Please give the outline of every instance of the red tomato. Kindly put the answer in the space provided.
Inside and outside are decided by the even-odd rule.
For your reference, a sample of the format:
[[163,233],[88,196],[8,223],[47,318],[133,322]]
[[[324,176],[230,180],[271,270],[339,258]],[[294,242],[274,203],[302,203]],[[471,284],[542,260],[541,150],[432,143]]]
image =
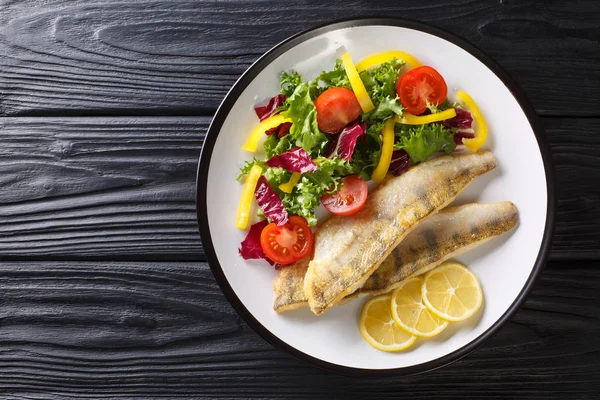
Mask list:
[[301,259],[308,254],[313,245],[313,236],[312,231],[307,222],[304,218],[297,216],[292,216],[287,223],[281,226],[271,223],[265,227],[261,233],[260,242],[263,251],[267,257],[276,262],[283,265],[290,264]]
[[447,95],[447,86],[442,76],[434,69],[428,66],[422,66],[411,70],[404,74],[397,83],[396,90],[402,104],[410,114],[417,115],[423,113],[427,107],[427,101],[433,105],[438,105],[446,99]]
[[341,88],[330,88],[323,92],[315,101],[315,105],[317,113],[317,120],[319,129],[324,132],[330,134],[334,134],[340,132],[348,123],[357,119],[361,111],[360,105],[356,97],[352,91],[348,89],[339,87]]
[[357,212],[363,207],[366,201],[368,193],[368,187],[365,181],[357,175],[351,175],[342,179],[342,182],[339,191],[333,194],[325,195],[321,197],[321,202],[327,210],[335,215],[344,216],[355,214]]

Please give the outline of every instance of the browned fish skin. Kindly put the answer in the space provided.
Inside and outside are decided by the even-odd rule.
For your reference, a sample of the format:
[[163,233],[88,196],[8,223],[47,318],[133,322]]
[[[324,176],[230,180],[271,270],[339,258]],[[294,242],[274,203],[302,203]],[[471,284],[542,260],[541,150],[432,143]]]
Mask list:
[[[381,264],[360,289],[345,298],[344,302],[365,294],[382,294],[392,290],[408,277],[424,273],[447,260],[484,243],[492,238],[513,229],[518,224],[518,212],[513,203],[506,201],[497,203],[483,204],[474,203],[456,207],[449,207],[430,217],[417,226]],[[275,297],[274,308],[277,312],[295,309],[307,305],[307,300],[304,294],[304,275],[308,267],[308,260],[304,259],[292,266],[282,269],[274,284]]]
[[445,209],[420,224],[390,255],[386,260],[369,278],[362,287],[355,292],[356,295],[384,293],[396,288],[403,280],[413,275],[419,275],[428,271],[450,258],[484,243],[492,238],[510,230],[518,224],[518,211],[513,203],[507,201],[498,203],[484,204],[470,204]]
[[311,257],[306,257],[293,264],[283,268],[279,271],[278,275],[273,284],[273,289],[275,294],[274,303],[274,309],[278,312],[293,310],[309,304],[304,294],[304,279]]
[[361,287],[387,256],[404,238],[416,224],[451,202],[474,178],[496,168],[496,160],[491,152],[484,152],[445,156],[430,160],[414,167],[399,177],[390,179],[383,183],[370,194],[364,207],[355,215],[344,217],[332,217],[322,225],[315,235],[315,253],[305,276],[304,291],[312,312],[318,315]]

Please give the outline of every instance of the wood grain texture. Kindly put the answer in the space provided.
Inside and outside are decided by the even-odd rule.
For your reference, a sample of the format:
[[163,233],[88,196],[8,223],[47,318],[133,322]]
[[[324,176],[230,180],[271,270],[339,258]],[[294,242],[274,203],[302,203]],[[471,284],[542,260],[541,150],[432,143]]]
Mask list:
[[[600,103],[600,11],[596,0],[535,2],[521,0],[483,1],[457,0],[452,2],[437,0],[427,2],[376,0],[331,0],[327,1],[305,0],[292,3],[278,0],[206,1],[134,0],[108,0],[101,2],[62,0],[11,0],[2,2],[0,17],[0,115],[166,114],[187,115],[209,115],[242,72],[264,52],[291,35],[336,19],[371,15],[392,16],[421,20],[446,29],[472,42],[493,57],[514,76],[542,115],[599,115]],[[573,79],[573,72],[584,75],[586,79]]]
[[[19,259],[198,260],[203,257],[197,229],[194,198],[197,159],[210,118],[190,117],[134,118],[130,117],[102,118],[0,118],[0,259]],[[557,228],[551,255],[552,259],[592,259],[600,257],[600,139],[600,119],[549,118],[544,120],[556,165],[559,208]]]
[[199,153],[209,118],[124,118],[0,119],[0,194],[0,256],[55,257],[71,259],[81,257],[153,259],[167,258],[200,259],[202,251],[195,216],[195,180]]
[[150,398],[181,396],[185,398],[305,398],[397,399],[400,392],[403,397],[436,399],[525,397],[533,399],[596,398],[600,375],[597,370],[600,356],[600,269],[597,262],[579,263],[553,262],[547,267],[524,306],[500,332],[482,347],[459,362],[427,374],[408,378],[370,379],[346,378],[317,370],[273,348],[241,322],[222,295],[205,263],[61,262],[2,263],[0,285],[2,294],[0,349],[0,389],[4,398]]

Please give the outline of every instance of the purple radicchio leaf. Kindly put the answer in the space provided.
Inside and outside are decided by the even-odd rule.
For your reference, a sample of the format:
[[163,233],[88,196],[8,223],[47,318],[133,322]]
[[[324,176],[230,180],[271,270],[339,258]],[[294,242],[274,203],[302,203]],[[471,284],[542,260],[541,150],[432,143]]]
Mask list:
[[266,178],[262,175],[258,181],[257,187],[255,193],[258,206],[262,209],[264,216],[270,219],[278,225],[282,225],[288,222],[288,213],[282,201],[274,189],[272,189]]
[[269,264],[274,265],[275,263],[270,259],[266,255],[263,251],[260,242],[260,238],[262,231],[269,223],[267,220],[263,220],[252,225],[245,239],[241,242],[241,246],[238,250],[241,257],[246,260],[251,259],[265,259]]
[[407,152],[403,149],[394,149],[392,155],[391,164],[390,162],[389,171],[395,176],[403,175],[402,174],[407,171],[410,163],[410,157]]
[[330,143],[327,152],[327,156],[329,156],[337,154],[338,157],[347,161],[351,161],[358,138],[364,135],[366,131],[366,124],[357,122],[355,121],[344,128],[341,133],[335,136]]
[[475,132],[472,127],[473,119],[472,114],[468,111],[460,107],[455,107],[456,116],[450,119],[443,121],[443,126],[451,129],[455,129],[455,133],[454,140],[456,144],[462,144],[464,138],[475,138]]
[[283,94],[278,94],[270,99],[267,105],[255,107],[255,112],[261,122],[276,113],[277,108],[281,106],[286,100],[286,96]]
[[291,172],[307,173],[316,171],[318,167],[312,160],[310,156],[303,148],[296,147],[279,155],[275,155],[265,162],[265,165],[272,167],[279,167]]

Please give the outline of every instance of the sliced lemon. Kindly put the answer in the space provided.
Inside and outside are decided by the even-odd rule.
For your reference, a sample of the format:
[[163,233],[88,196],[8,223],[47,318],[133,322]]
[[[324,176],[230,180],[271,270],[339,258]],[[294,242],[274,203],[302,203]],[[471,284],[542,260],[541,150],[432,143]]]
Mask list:
[[365,340],[372,346],[377,349],[388,352],[396,352],[407,349],[415,343],[416,337],[400,328],[393,320],[390,309],[390,295],[383,295],[371,299],[365,303],[362,309],[360,319],[360,331]]
[[391,301],[391,310],[392,316],[395,321],[401,328],[414,335],[422,337],[431,337],[436,335],[445,329],[449,325],[447,321],[430,312],[428,308],[424,305],[422,300],[421,289],[424,280],[420,277],[415,277],[404,281],[401,286],[393,291]]
[[455,262],[447,262],[432,270],[426,274],[422,287],[423,302],[430,311],[442,318],[451,321],[462,321],[473,315],[481,306],[483,302],[483,296],[480,284],[478,280],[474,274],[462,264]]

